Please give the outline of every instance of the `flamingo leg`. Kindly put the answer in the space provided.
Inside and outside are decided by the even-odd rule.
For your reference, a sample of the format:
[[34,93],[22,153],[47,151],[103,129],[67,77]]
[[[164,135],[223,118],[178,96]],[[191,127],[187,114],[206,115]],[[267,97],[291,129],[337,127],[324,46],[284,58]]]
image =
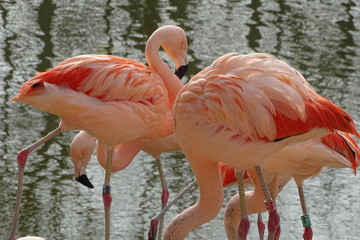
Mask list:
[[304,229],[303,239],[306,240],[311,240],[313,236],[313,232],[312,230],[310,217],[308,213],[306,204],[305,197],[302,184],[298,184],[297,182],[298,192],[299,196],[303,214],[301,217],[302,222]]
[[167,204],[160,212],[160,213],[155,216],[151,221],[150,224],[150,228],[148,234],[148,240],[154,240],[156,239],[158,226],[160,220],[164,215],[167,210],[173,205],[174,205],[176,201],[182,197],[183,195],[187,193],[196,186],[197,182],[195,179],[193,182],[192,182],[183,190],[177,195],[176,195],[174,199]]
[[[169,193],[168,189],[164,175],[162,166],[160,158],[156,158],[156,162],[158,169],[162,187],[162,193],[161,198],[162,204],[162,208],[163,210],[167,203],[169,198]],[[162,235],[162,231],[164,219],[164,214],[160,219],[158,232],[159,232],[158,236],[158,240],[161,240]]]
[[110,181],[111,175],[112,162],[114,150],[113,148],[109,148],[108,150],[107,159],[107,163],[104,182],[102,195],[103,199],[105,214],[105,240],[110,240],[110,209],[112,200],[111,191]]
[[[278,192],[278,178],[275,174],[274,180],[273,178],[272,184],[269,184],[267,185],[272,199],[276,205],[276,201],[275,200],[277,196]],[[275,235],[274,240],[278,240],[280,237],[281,230],[281,226],[279,225],[276,231]]]
[[247,212],[245,194],[245,188],[243,178],[244,172],[242,171],[238,171],[237,174],[238,189],[239,193],[239,198],[241,213],[241,220],[238,229],[239,240],[246,240],[250,226],[250,223],[249,218]]
[[20,151],[17,156],[18,170],[18,186],[16,200],[15,205],[14,214],[11,231],[8,240],[14,240],[19,215],[20,211],[20,207],[22,196],[22,192],[23,180],[24,170],[27,160],[28,155],[37,148],[43,144],[48,141],[61,132],[62,132],[60,125],[57,128],[44,137],[32,144]]
[[265,182],[260,166],[255,166],[255,169],[265,197],[265,204],[269,214],[268,227],[269,236],[268,234],[268,240],[274,240],[276,235],[280,224],[280,217],[277,211],[275,203],[272,199],[269,191]]
[[257,223],[259,235],[259,239],[262,240],[264,240],[265,225],[262,219],[262,213],[260,212],[259,211],[258,216]]

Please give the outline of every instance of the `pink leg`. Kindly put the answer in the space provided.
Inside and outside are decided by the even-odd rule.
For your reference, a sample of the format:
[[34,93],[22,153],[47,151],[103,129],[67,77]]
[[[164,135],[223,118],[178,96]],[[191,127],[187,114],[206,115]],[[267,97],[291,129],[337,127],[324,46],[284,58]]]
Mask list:
[[310,218],[309,214],[308,214],[301,216],[301,217],[304,228],[304,230],[303,239],[306,240],[312,240],[313,235],[313,231],[312,231]]
[[[269,231],[268,239],[275,239],[276,233],[277,235],[277,231],[280,225],[280,217],[278,213],[277,214],[276,206],[273,200],[271,199],[269,200],[265,200],[265,204],[267,208],[269,214],[268,227],[268,233]],[[280,232],[278,233],[279,235],[280,233]]]
[[279,225],[276,232],[274,240],[279,240],[281,231],[281,229],[280,225]]
[[111,186],[105,185],[103,187],[103,191],[102,195],[103,199],[105,214],[105,239],[108,240],[110,239],[110,209],[112,200],[111,191]]
[[[180,198],[185,194],[191,190],[197,183],[197,181],[196,180],[191,183],[183,190],[168,204],[164,207],[158,215],[151,220],[150,224],[150,228],[148,234],[148,240],[155,240],[157,235],[158,229],[158,225],[161,218],[163,218],[164,215],[167,210]],[[160,234],[161,234],[160,230],[159,233]]]
[[258,224],[258,229],[260,240],[264,240],[265,225],[262,219],[262,215],[260,211],[258,214],[257,226]]
[[37,148],[58,134],[62,131],[60,126],[61,122],[58,127],[47,135],[41,139],[32,144],[26,148],[20,151],[17,156],[18,170],[18,184],[17,195],[15,205],[14,215],[12,225],[12,227],[8,240],[14,240],[15,238],[15,234],[19,215],[20,211],[20,207],[22,195],[23,178],[25,165],[26,165],[28,155]]
[[108,151],[107,160],[107,164],[106,168],[105,177],[103,188],[103,194],[102,192],[104,206],[105,214],[105,240],[110,240],[110,209],[112,200],[111,191],[110,181],[111,175],[112,161],[114,149],[109,147]]
[[238,230],[239,240],[246,240],[247,238],[247,237],[249,230],[250,226],[250,222],[248,216],[242,218],[241,219]]
[[303,239],[306,240],[312,240],[313,234],[310,217],[308,213],[305,199],[304,190],[303,192],[302,182],[295,178],[293,179],[296,179],[296,182],[298,189],[299,196],[303,214],[303,216],[301,216],[301,218],[304,229]]
[[249,231],[250,225],[250,223],[247,212],[245,194],[245,189],[243,179],[243,171],[239,171],[238,173],[237,171],[237,177],[238,185],[239,197],[241,213],[241,219],[238,229],[239,240],[246,240]]
[[264,179],[260,166],[255,166],[255,169],[260,183],[265,196],[265,204],[269,214],[268,227],[268,238],[269,240],[273,240],[275,237],[277,230],[277,229],[280,224],[280,217],[278,213],[277,212],[275,202],[273,201],[271,196]]
[[[165,179],[161,162],[161,159],[156,158],[156,162],[158,169],[162,187],[162,196],[161,194],[162,209],[164,209],[168,201],[169,197],[169,193]],[[163,223],[164,219],[164,215],[160,218],[159,229],[159,239],[161,239],[162,233]]]

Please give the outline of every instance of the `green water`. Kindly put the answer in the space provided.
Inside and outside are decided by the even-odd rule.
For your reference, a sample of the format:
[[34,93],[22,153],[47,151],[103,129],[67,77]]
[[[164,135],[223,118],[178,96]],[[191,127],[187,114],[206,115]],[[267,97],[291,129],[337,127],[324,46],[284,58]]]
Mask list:
[[[190,68],[184,80],[185,81],[223,54],[230,52],[248,53],[253,52],[268,52],[298,69],[316,89],[320,93],[348,111],[356,121],[360,122],[360,6],[358,1],[282,1],[199,1],[152,0],[142,1],[84,1],[56,0],[10,1],[0,1],[0,194],[0,239],[6,239],[10,229],[15,197],[17,168],[16,155],[18,151],[57,126],[58,118],[20,103],[10,101],[22,83],[39,72],[47,70],[64,59],[84,53],[111,54],[145,62],[144,49],[146,40],[157,27],[168,24],[174,24],[182,27],[188,34]],[[104,172],[93,156],[87,172],[96,188],[92,190],[86,189],[73,180],[73,168],[69,156],[69,143],[76,132],[66,132],[30,155],[26,168],[23,201],[17,237],[28,235],[39,235],[49,240],[72,239],[103,239],[104,220],[101,193]],[[360,239],[360,191],[359,178],[353,176],[349,169],[325,169],[320,175],[305,182],[305,190],[312,219],[315,240],[344,239]],[[160,184],[153,158],[141,152],[128,168],[113,175],[112,239],[146,239],[150,218],[156,214],[160,206]],[[284,189],[278,199],[278,207],[281,215],[282,239],[301,239],[300,209],[295,185],[292,181]],[[172,153],[164,156],[165,173],[168,180],[171,197],[193,180],[189,166],[181,153]],[[187,239],[226,239],[223,223],[223,208],[216,219],[189,234]],[[166,224],[177,213],[196,202],[198,194],[196,190],[179,201],[166,216]],[[257,239],[256,224],[250,228],[250,239]],[[224,204],[237,191],[227,188]]]

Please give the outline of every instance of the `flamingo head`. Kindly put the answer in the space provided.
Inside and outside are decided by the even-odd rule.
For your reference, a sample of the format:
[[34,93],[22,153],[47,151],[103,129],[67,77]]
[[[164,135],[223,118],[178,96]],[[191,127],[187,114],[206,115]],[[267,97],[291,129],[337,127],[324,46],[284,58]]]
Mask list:
[[84,131],[80,131],[74,138],[70,146],[70,153],[71,159],[74,165],[74,172],[75,180],[79,182],[85,186],[89,188],[94,188],[94,187],[89,180],[86,174],[86,168],[90,160],[96,144],[96,138],[95,138],[88,134]]

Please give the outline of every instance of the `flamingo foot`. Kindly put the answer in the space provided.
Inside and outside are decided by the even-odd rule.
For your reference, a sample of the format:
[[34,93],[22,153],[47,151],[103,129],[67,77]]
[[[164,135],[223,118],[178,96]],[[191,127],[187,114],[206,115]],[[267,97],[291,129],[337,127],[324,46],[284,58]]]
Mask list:
[[264,240],[265,225],[262,219],[261,213],[258,213],[258,219],[257,221],[258,229],[260,240]]
[[242,218],[240,223],[238,229],[239,240],[246,240],[249,230],[250,226],[250,222],[248,216],[246,216]]
[[148,234],[148,240],[155,240],[157,235],[158,226],[159,222],[159,220],[160,219],[156,218],[152,220],[151,220],[150,224],[150,228]]

